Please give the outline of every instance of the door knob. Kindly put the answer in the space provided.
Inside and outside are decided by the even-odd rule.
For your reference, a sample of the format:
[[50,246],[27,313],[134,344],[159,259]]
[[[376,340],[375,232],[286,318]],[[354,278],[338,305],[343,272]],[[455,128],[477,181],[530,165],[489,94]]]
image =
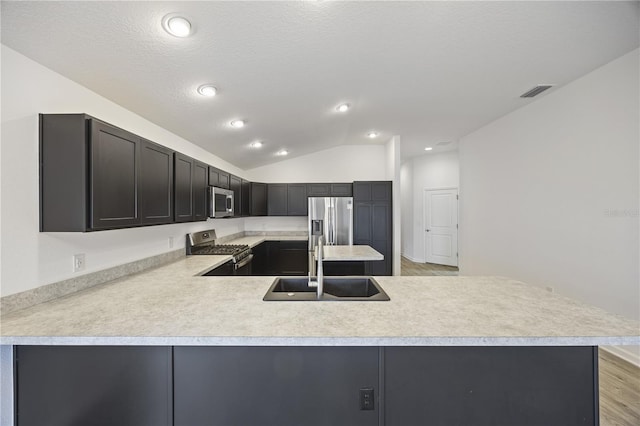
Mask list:
[[426,232],[430,232],[430,229],[426,229]]

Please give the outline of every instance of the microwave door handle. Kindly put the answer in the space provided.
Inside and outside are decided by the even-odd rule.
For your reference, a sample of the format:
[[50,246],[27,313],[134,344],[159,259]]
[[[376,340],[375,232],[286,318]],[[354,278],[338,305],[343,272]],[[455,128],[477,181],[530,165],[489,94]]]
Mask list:
[[233,201],[231,196],[227,196],[226,199],[226,208],[228,213],[232,212],[233,205]]

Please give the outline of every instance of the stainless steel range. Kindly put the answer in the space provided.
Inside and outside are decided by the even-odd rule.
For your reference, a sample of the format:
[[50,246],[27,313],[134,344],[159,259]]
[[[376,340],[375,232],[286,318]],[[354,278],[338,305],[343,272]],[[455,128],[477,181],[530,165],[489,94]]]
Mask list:
[[187,234],[186,239],[186,255],[229,255],[233,258],[228,262],[206,274],[207,275],[249,275],[251,271],[250,264],[253,256],[249,245],[224,244],[216,244],[216,234],[214,229],[210,230]]

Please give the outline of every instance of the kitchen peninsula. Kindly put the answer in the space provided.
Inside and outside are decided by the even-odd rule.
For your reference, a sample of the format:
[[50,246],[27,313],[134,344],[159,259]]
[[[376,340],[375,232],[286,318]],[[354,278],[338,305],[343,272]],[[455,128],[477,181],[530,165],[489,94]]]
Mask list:
[[[37,413],[52,419],[61,414],[40,406],[47,389],[74,398],[79,390],[60,390],[61,373],[92,385],[81,391],[105,399],[110,385],[119,390],[132,386],[127,380],[142,380],[141,389],[155,389],[144,403],[123,404],[126,418],[154,420],[146,424],[226,424],[236,422],[255,425],[258,418],[266,424],[319,424],[327,419],[332,424],[407,424],[434,419],[444,424],[471,418],[492,421],[518,420],[520,424],[597,424],[597,345],[637,345],[640,341],[638,324],[521,282],[501,277],[375,277],[392,299],[387,302],[262,302],[263,297],[274,277],[200,277],[213,263],[225,261],[222,256],[191,256],[140,274],[133,275],[2,316],[2,345],[16,345],[19,424],[37,424]],[[72,411],[82,409],[96,416],[113,411],[108,402],[68,401],[60,404]],[[115,385],[96,373],[95,362],[123,382]],[[248,397],[252,410],[243,410]]]

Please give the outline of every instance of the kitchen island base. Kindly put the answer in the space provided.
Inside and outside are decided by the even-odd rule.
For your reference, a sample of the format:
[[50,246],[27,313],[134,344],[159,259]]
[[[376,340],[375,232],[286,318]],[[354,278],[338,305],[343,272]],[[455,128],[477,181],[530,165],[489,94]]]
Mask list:
[[326,346],[321,347],[153,346],[15,346],[16,422],[18,426],[42,424],[42,414],[49,425],[91,424],[96,425],[188,425],[192,424],[295,425],[460,425],[598,425],[597,347],[589,346],[424,347]]

